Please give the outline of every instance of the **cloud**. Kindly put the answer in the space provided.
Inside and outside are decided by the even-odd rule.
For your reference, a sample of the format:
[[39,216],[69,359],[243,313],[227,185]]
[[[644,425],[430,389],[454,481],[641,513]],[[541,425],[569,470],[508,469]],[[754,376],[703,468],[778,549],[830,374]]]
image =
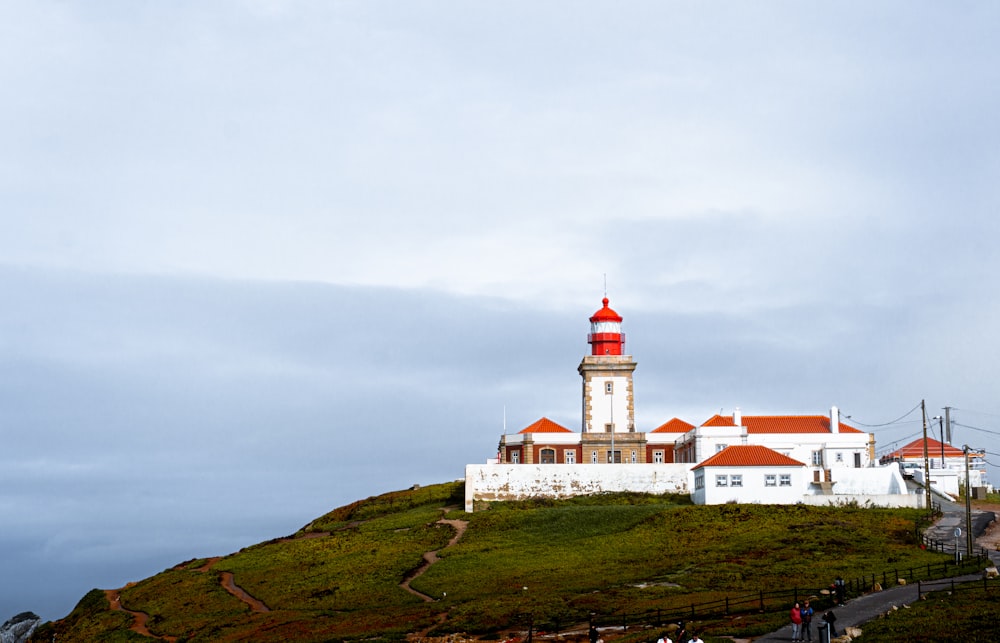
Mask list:
[[[586,321],[607,288],[636,359],[637,422],[651,428],[674,416],[696,423],[719,411],[824,413],[835,403],[860,423],[888,422],[926,398],[933,409],[949,404],[990,427],[996,339],[997,136],[996,7],[981,2],[955,8],[897,3],[824,7],[768,3],[689,6],[676,3],[497,5],[279,3],[252,0],[171,5],[31,3],[0,8],[0,81],[5,88],[0,141],[0,477],[0,507],[16,518],[2,545],[25,592],[0,596],[0,615],[30,609],[58,618],[92,585],[124,584],[193,555],[219,554],[291,531],[332,507],[389,489],[458,478],[464,464],[489,457],[504,423],[514,431],[545,415],[571,428],[579,423],[578,363],[585,350]],[[911,423],[876,430],[881,445],[909,434]],[[371,444],[385,449],[373,466]]]

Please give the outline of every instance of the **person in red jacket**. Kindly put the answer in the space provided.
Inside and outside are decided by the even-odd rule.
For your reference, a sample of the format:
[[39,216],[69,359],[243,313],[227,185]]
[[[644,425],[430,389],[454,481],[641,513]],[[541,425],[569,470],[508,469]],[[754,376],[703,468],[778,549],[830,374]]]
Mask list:
[[790,616],[792,623],[792,641],[800,641],[800,630],[802,621],[799,603],[795,603],[790,612]]

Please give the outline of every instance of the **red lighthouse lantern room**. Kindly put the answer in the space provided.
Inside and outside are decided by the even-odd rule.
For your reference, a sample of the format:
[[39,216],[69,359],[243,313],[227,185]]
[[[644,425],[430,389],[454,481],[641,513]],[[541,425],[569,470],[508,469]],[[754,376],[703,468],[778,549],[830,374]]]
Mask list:
[[621,331],[622,317],[608,306],[609,301],[606,296],[603,300],[603,307],[590,318],[591,327],[588,340],[592,347],[592,355],[624,355],[625,336]]

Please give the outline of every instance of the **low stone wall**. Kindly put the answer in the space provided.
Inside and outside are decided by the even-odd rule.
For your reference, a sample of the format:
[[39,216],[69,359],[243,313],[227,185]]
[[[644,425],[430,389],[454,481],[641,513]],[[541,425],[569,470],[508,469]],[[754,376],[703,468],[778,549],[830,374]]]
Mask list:
[[911,508],[925,508],[925,496],[921,494],[835,494],[833,495],[805,495],[802,499],[803,504],[818,506],[839,506],[856,504],[860,507]]
[[466,466],[465,510],[472,513],[475,500],[494,501],[520,500],[538,497],[557,498],[606,493],[629,492],[660,494],[669,493],[689,493],[690,464],[471,464]]

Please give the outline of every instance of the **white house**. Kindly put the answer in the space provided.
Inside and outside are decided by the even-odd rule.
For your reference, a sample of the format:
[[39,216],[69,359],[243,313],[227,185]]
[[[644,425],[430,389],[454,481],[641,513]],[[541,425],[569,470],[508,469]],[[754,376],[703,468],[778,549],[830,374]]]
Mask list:
[[740,503],[791,504],[801,501],[804,494],[806,475],[806,464],[761,445],[737,445],[726,447],[692,468],[694,476],[691,496],[694,504],[722,504],[732,502]]

